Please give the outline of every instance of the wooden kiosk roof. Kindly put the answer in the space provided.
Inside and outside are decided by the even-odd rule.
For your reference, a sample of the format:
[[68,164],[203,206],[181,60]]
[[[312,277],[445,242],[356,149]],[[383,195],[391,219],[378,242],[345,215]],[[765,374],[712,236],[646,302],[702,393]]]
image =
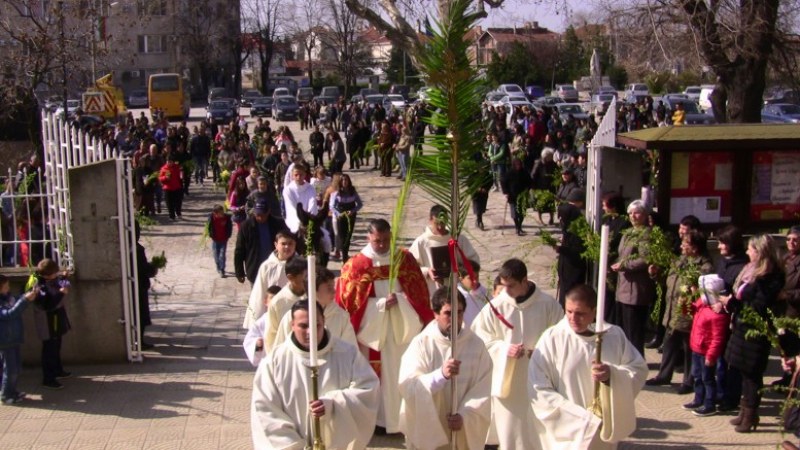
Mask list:
[[625,133],[617,134],[617,144],[638,149],[666,150],[685,151],[689,148],[694,151],[704,150],[769,149],[800,149],[800,124],[722,124],[720,125],[690,126],[676,126],[652,128]]

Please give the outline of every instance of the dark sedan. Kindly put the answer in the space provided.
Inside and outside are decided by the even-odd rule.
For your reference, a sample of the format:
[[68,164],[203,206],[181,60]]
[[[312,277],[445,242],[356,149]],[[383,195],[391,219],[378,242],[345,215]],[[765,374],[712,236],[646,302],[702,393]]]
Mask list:
[[224,99],[222,100],[214,100],[207,106],[207,118],[211,119],[215,123],[227,123],[237,117],[237,111],[230,101]]
[[800,123],[800,106],[787,103],[778,103],[765,105],[762,111],[762,122],[767,123]]
[[278,97],[274,100],[272,108],[272,115],[276,120],[297,119],[299,106],[295,98],[288,96],[283,97]]
[[255,117],[271,116],[272,110],[272,99],[268,97],[259,97],[252,100],[250,111],[250,116]]

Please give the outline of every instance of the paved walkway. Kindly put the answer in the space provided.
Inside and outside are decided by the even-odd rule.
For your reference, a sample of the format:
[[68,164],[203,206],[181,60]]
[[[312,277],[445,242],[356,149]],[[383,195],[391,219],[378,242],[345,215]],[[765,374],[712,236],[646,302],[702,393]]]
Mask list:
[[[0,406],[0,449],[26,448],[39,449],[250,449],[249,406],[253,370],[246,360],[240,345],[243,334],[241,326],[249,285],[239,283],[231,276],[223,280],[216,274],[209,246],[200,244],[204,220],[212,205],[222,201],[222,194],[209,186],[193,187],[180,222],[161,223],[143,232],[143,241],[151,256],[165,250],[169,265],[156,279],[152,304],[154,325],[147,332],[149,341],[156,345],[141,363],[68,367],[76,376],[63,382],[67,387],[60,391],[43,391],[37,384],[39,370],[25,369],[20,388],[30,393],[30,399],[17,406]],[[691,396],[677,396],[665,388],[648,388],[637,397],[638,430],[620,449],[754,449],[773,448],[781,440],[776,419],[777,398],[767,398],[759,432],[745,435],[734,433],[726,415],[698,419],[680,408]],[[502,260],[514,255],[528,262],[532,278],[541,286],[550,287],[553,251],[538,245],[532,236],[536,219],[528,218],[528,237],[515,237],[512,226],[501,229],[504,204],[500,195],[492,194],[486,232],[470,231],[470,236],[482,257],[484,272],[480,278],[489,284]],[[365,245],[364,223],[375,216],[389,218],[400,183],[395,179],[378,178],[376,172],[358,171],[351,175],[366,204],[355,229],[354,250]],[[417,190],[413,193],[401,233],[409,241],[423,230],[430,204]],[[380,449],[405,448],[398,437],[376,437],[369,448]],[[657,366],[657,353],[647,351],[651,369]],[[228,247],[228,270],[232,271],[233,240]],[[338,263],[332,263],[330,268],[339,269]]]

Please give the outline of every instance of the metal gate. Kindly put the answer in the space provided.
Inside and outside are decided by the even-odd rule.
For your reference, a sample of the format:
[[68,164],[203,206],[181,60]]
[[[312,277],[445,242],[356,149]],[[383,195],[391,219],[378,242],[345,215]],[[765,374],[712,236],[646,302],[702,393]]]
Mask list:
[[123,303],[123,316],[119,319],[125,330],[127,356],[130,361],[142,361],[139,319],[137,269],[135,240],[132,175],[130,159],[120,157],[108,146],[99,139],[77,130],[54,115],[49,113],[42,116],[42,132],[44,147],[45,186],[49,201],[47,205],[49,235],[57,238],[58,243],[55,257],[60,266],[74,269],[81,261],[74,261],[74,240],[71,226],[72,222],[68,173],[69,169],[101,161],[116,160],[117,215],[109,218],[117,221],[119,233],[121,268],[121,291]]
[[606,111],[607,111],[599,125],[595,134],[589,145],[587,165],[587,188],[586,217],[589,224],[595,231],[599,231],[602,217],[602,209],[601,202],[603,193],[601,191],[601,182],[602,152],[599,150],[604,147],[615,147],[616,143],[616,100],[614,97],[611,102]]

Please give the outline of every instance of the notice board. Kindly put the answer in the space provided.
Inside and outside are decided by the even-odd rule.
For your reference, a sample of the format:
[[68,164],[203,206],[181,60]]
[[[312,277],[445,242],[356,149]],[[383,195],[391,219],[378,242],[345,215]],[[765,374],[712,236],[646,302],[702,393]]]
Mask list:
[[670,224],[678,224],[685,215],[695,215],[704,223],[711,223],[730,222],[732,215],[732,198],[733,156],[732,152],[672,152],[671,157],[670,182]]
[[755,151],[753,155],[750,212],[750,218],[754,221],[785,220],[794,220],[800,217],[800,151]]

